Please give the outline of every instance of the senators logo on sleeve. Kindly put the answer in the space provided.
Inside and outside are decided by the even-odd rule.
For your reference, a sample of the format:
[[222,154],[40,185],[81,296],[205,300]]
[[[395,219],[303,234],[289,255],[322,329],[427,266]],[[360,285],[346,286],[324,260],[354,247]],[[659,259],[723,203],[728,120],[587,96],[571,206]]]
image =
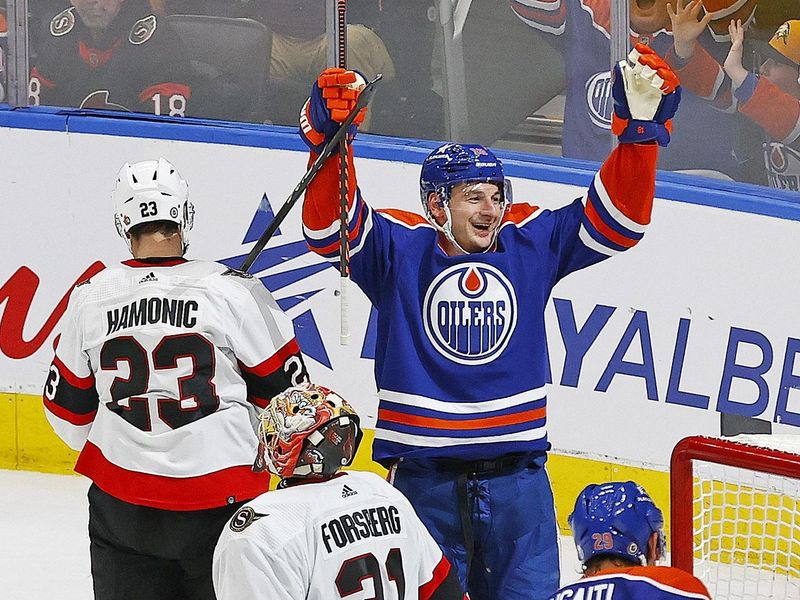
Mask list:
[[149,40],[155,32],[157,25],[157,21],[155,15],[150,15],[136,22],[131,29],[128,37],[130,44],[139,45],[143,44]]
[[50,23],[50,33],[55,37],[59,37],[67,34],[75,27],[75,22],[74,7],[70,7],[54,16]]
[[257,520],[263,517],[270,516],[267,514],[262,514],[256,513],[254,509],[248,506],[244,506],[230,519],[229,526],[231,530],[238,533],[243,531],[250,525]]

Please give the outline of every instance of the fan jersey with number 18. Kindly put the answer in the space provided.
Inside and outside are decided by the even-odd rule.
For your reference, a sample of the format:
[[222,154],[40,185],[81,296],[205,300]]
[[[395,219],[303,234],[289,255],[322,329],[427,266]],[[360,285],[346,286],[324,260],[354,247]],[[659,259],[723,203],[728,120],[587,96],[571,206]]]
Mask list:
[[455,572],[402,493],[374,473],[349,471],[322,482],[308,481],[264,494],[241,508],[223,530],[214,553],[213,578],[218,600],[288,600],[292,599],[327,600],[351,597],[408,600],[460,600],[464,598]]
[[80,451],[75,470],[91,479],[103,491],[125,502],[166,510],[203,510],[250,499],[267,490],[268,476],[251,471],[258,444],[255,429],[256,407],[264,407],[272,396],[308,377],[290,322],[258,279],[214,262],[175,259],[134,259],[106,269],[76,287],[71,296],[44,392],[45,414],[56,432],[70,447]]

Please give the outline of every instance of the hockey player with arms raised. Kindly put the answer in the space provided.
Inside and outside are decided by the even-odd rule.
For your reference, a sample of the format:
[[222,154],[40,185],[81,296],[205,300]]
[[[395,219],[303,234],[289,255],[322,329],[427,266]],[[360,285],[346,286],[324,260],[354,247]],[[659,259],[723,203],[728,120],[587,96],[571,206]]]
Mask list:
[[211,565],[214,546],[225,522],[242,503],[268,490],[268,476],[250,469],[257,446],[256,413],[277,393],[308,378],[291,323],[259,280],[211,261],[188,260],[184,258],[194,217],[186,182],[164,158],[123,165],[113,192],[116,225],[134,258],[107,268],[77,286],[71,295],[44,392],[45,413],[56,433],[79,454],[75,470],[93,481],[88,493],[90,551],[95,600],[214,600]]
[[219,600],[324,600],[354,596],[377,598],[418,598],[422,600],[464,600],[455,572],[405,497],[377,474],[339,470],[352,462],[362,436],[358,416],[346,401],[330,389],[309,383],[289,389],[275,397],[261,414],[259,455],[255,463],[282,477],[277,490],[262,495],[241,508],[224,528],[214,554],[214,585]]
[[550,600],[558,600],[710,600],[710,595],[703,583],[692,575],[674,567],[656,566],[656,562],[664,556],[666,544],[663,528],[663,514],[644,489],[632,481],[588,485],[577,497],[573,513],[568,518],[582,565],[584,578],[559,590]]
[[[425,217],[398,210],[374,210],[365,202],[357,185],[351,150],[348,163],[350,274],[378,310],[375,370],[379,401],[373,458],[392,470],[393,484],[405,494],[459,573],[460,581],[474,600],[546,599],[557,589],[560,574],[552,490],[544,466],[548,449],[545,383],[548,374],[544,311],[553,286],[566,275],[634,247],[650,222],[658,146],[670,142],[670,123],[679,103],[678,79],[659,56],[643,45],[614,68],[615,130],[621,142],[601,167],[586,195],[555,211],[512,201],[511,187],[500,162],[489,149],[474,144],[444,144],[424,160],[419,183]],[[314,157],[354,105],[361,81],[358,73],[333,69],[322,73],[301,113],[301,133]],[[338,264],[339,163],[332,158],[308,188],[303,207],[304,234],[311,250]]]

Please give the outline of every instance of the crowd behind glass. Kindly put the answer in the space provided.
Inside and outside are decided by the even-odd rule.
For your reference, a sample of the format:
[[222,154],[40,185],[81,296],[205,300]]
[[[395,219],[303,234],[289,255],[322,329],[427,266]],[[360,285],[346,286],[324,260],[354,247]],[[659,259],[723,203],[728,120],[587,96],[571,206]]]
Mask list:
[[[375,134],[437,140],[469,141],[506,149],[601,161],[611,147],[610,56],[611,0],[349,0],[348,5],[348,65],[370,78],[381,72],[384,77],[362,130]],[[76,101],[75,96],[47,94],[56,88],[47,72],[68,78],[71,67],[62,50],[48,58],[47,49],[76,26],[83,0],[29,0],[27,26],[31,74],[27,104],[53,104],[293,126],[315,76],[326,64],[328,53],[326,0],[122,0],[128,10],[136,3],[141,15],[153,14],[153,20],[137,19],[126,43],[151,46],[159,52],[183,57],[183,63],[153,57],[154,69],[173,68],[166,95],[153,94],[126,102],[113,95]],[[682,0],[630,0],[631,42],[649,43],[681,73],[686,105],[675,123],[674,143],[662,151],[660,168],[798,191],[800,125],[789,121],[799,102],[800,19],[800,3],[793,0],[707,0],[701,5]],[[0,0],[0,94],[7,94],[8,48],[4,1]],[[107,56],[82,44],[80,50],[83,63],[108,60]],[[743,38],[741,57],[736,57],[736,38]],[[158,29],[162,43],[150,43]],[[782,69],[788,84],[774,73]],[[776,86],[762,85],[765,78]]]

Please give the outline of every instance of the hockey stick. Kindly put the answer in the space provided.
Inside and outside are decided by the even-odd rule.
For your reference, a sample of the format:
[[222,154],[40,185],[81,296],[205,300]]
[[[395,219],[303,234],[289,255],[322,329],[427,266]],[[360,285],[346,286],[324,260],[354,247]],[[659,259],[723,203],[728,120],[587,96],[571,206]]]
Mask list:
[[379,74],[367,84],[360,94],[355,105],[334,135],[325,145],[319,154],[271,222],[240,266],[240,271],[247,272],[285,218],[291,209],[321,169],[326,160],[332,156],[339,148],[339,142],[344,139],[350,126],[360,110],[366,106],[374,93],[377,82],[383,77]]
[[[340,242],[339,247],[340,279],[340,345],[345,346],[349,344],[349,242],[348,197],[348,175],[347,171],[348,163],[347,157],[346,138],[342,138],[339,143],[339,208]],[[346,68],[347,36],[346,0],[336,0],[337,67]]]

